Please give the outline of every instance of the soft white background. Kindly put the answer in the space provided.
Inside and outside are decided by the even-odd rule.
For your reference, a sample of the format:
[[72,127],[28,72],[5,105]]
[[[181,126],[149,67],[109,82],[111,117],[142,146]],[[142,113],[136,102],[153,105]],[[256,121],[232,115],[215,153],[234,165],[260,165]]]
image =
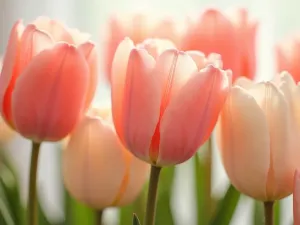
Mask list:
[[[138,9],[144,9],[170,15],[179,18],[186,14],[195,15],[205,7],[212,6],[223,8],[236,5],[248,7],[252,15],[261,21],[258,37],[258,74],[260,80],[266,80],[274,76],[274,55],[272,51],[273,44],[289,33],[300,29],[299,18],[300,1],[296,0],[176,0],[111,0],[107,1],[89,0],[0,0],[0,56],[4,52],[10,28],[17,19],[23,18],[26,23],[43,14],[61,20],[69,26],[78,28],[92,34],[92,39],[98,43],[102,40],[105,24],[108,17],[113,11],[126,12]],[[57,161],[60,153],[55,148],[55,144],[43,144],[39,167],[39,195],[43,197],[43,207],[46,207],[50,218],[55,220],[63,217],[62,206],[62,188],[60,184],[60,168]],[[173,191],[174,195],[173,208],[176,218],[176,224],[181,225],[187,224],[194,225],[196,212],[193,207],[194,202],[192,186],[192,174],[189,161],[179,166],[176,175],[176,184]],[[29,154],[30,142],[19,137],[8,146],[13,160],[21,174],[22,193],[25,201],[26,197],[29,166]],[[216,148],[214,152],[215,168],[213,168],[213,186],[214,194],[221,196],[228,186],[228,180],[220,162]],[[251,213],[252,201],[244,196],[241,202],[231,225],[251,225]],[[101,81],[96,100],[103,104],[109,104],[109,90]],[[282,225],[290,224],[292,216],[291,198],[285,202]],[[104,217],[111,221],[113,210]],[[111,224],[115,224],[114,219]]]

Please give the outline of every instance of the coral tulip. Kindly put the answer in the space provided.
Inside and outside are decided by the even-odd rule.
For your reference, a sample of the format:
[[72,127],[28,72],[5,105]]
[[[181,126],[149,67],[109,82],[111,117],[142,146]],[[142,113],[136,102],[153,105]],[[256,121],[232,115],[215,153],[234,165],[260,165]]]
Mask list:
[[[113,62],[112,75],[112,114],[117,133],[124,144],[133,154],[139,158],[158,166],[172,165],[184,162],[194,155],[199,146],[203,144],[209,137],[215,125],[219,113],[226,98],[230,85],[231,72],[219,69],[220,63],[215,54],[209,61],[201,52],[182,52],[175,49],[170,49],[162,52],[156,61],[145,49],[135,48],[134,43],[126,37],[119,45]],[[209,62],[216,57],[216,63]]]
[[246,8],[235,8],[228,11],[228,17],[236,28],[237,33],[239,40],[239,48],[241,52],[240,59],[239,57],[240,63],[239,61],[240,67],[240,71],[236,76],[244,76],[250,79],[254,79],[256,74],[256,37],[258,22],[249,18],[249,14]]
[[292,75],[296,82],[300,82],[300,67],[299,63],[300,59],[300,36],[298,35],[296,36],[292,36],[288,38],[277,44],[276,48],[277,64],[277,71],[279,72],[284,71],[288,71]]
[[300,174],[298,170],[295,171],[294,180],[293,198],[293,209],[294,225],[300,225]]
[[197,50],[207,54],[215,52],[221,55],[223,63],[224,69],[231,69],[233,73],[233,80],[240,76],[246,76],[252,79],[255,74],[255,48],[254,44],[256,31],[256,23],[250,23],[247,18],[247,11],[240,9],[235,11],[238,16],[234,17],[230,17],[225,15],[219,11],[214,9],[206,9],[196,23],[191,22],[187,30],[185,35],[182,39],[181,48],[183,50]]
[[106,111],[93,109],[88,115],[84,117],[72,133],[68,144],[66,148],[63,152],[63,176],[65,185],[68,191],[78,200],[96,209],[101,209],[112,206],[122,206],[131,203],[140,193],[148,177],[149,169],[149,165],[134,157],[131,153],[126,150],[119,140],[114,129],[112,121]]
[[[81,34],[76,30],[69,30],[58,22],[44,17],[40,17],[31,24],[24,26],[21,21],[17,22],[12,29],[9,40],[3,64],[0,80],[0,109],[3,117],[8,124],[22,135],[37,142],[46,141],[56,141],[61,139],[67,135],[73,128],[81,115],[91,102],[97,85],[97,67],[95,47],[93,43],[85,40],[86,36]],[[78,42],[84,40],[83,44]]]
[[125,37],[129,37],[136,44],[140,43],[149,38],[163,38],[170,39],[173,43],[178,44],[180,40],[180,34],[177,28],[179,26],[169,19],[155,20],[151,17],[144,14],[134,14],[123,18],[117,17],[111,17],[109,25],[109,34],[104,43],[105,49],[104,59],[105,63],[105,73],[108,80],[111,81],[111,76],[112,62],[117,48],[119,44]]
[[[14,136],[15,134],[14,130],[9,127],[3,119],[4,118],[0,117],[0,144],[2,144],[6,143],[11,140]],[[2,67],[2,59],[0,56],[0,71]]]
[[264,201],[273,201],[286,197],[292,193],[293,185],[293,175],[299,161],[300,154],[298,141],[299,139],[299,109],[300,87],[296,85],[291,76],[287,73],[283,73],[275,77],[274,81],[264,82],[256,84],[245,78],[237,80],[228,97],[220,116],[217,128],[218,141],[225,169],[233,185],[241,192],[256,199]]

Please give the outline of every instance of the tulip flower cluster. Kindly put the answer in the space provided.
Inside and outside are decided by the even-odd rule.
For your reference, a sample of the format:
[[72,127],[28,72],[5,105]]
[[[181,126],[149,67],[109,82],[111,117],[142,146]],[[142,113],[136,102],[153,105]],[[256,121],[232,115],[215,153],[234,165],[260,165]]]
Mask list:
[[[26,26],[19,20],[12,28],[4,58],[0,81],[0,109],[2,118],[10,128],[32,142],[32,149],[28,209],[28,225],[37,225],[36,214],[36,179],[38,155],[41,142],[66,140],[63,149],[62,171],[65,187],[73,197],[91,207],[101,211],[109,207],[128,205],[136,199],[147,182],[150,173],[148,197],[144,225],[154,225],[155,219],[157,188],[161,169],[185,162],[195,155],[197,151],[210,137],[215,127],[218,145],[226,172],[232,184],[239,192],[265,203],[266,212],[273,212],[269,208],[276,201],[288,196],[294,192],[294,224],[300,224],[300,175],[298,171],[300,152],[298,141],[300,137],[300,88],[297,84],[300,78],[298,61],[300,48],[297,41],[293,42],[293,50],[276,47],[278,58],[278,74],[270,81],[258,83],[254,81],[256,66],[255,39],[258,22],[249,19],[247,10],[243,9],[223,13],[213,8],[204,11],[197,21],[189,21],[183,31],[177,30],[176,24],[170,20],[154,21],[143,15],[135,15],[126,22],[115,17],[110,20],[110,33],[105,43],[106,74],[111,86],[111,108],[97,108],[92,105],[98,81],[98,54],[94,43],[89,40],[89,35],[67,27],[59,22],[42,16]],[[266,225],[272,224],[272,214],[266,213]]]

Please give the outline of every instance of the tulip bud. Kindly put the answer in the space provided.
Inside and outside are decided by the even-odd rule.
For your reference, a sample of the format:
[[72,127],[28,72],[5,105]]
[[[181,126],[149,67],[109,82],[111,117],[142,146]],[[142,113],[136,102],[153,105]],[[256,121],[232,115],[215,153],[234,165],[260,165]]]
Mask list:
[[233,185],[241,192],[249,196],[262,201],[274,201],[285,197],[291,194],[293,189],[293,174],[299,163],[300,153],[299,149],[300,127],[297,121],[299,116],[299,107],[300,87],[296,85],[291,76],[287,73],[283,73],[270,82],[255,83],[244,78],[236,80],[236,86],[233,87],[223,108],[217,127],[217,131],[218,142],[225,170]]
[[135,48],[133,42],[129,39],[125,39],[118,47],[113,63],[112,76],[112,108],[113,118],[117,133],[124,145],[137,157],[157,166],[165,166],[181,163],[193,156],[196,151],[209,137],[216,123],[218,115],[226,98],[231,83],[230,72],[224,71],[213,66],[207,59],[203,60],[199,57],[191,57],[189,52],[181,52],[175,49],[169,49],[162,52],[156,60],[144,49]]
[[65,185],[68,191],[78,200],[96,209],[101,209],[112,206],[122,206],[131,203],[139,194],[147,179],[150,166],[136,158],[128,152],[120,142],[116,134],[111,121],[99,117],[99,112],[103,115],[102,111],[92,109],[88,115],[84,117],[72,133],[68,144],[66,148],[63,152],[63,176]]
[[97,85],[96,57],[94,44],[90,42],[85,42],[78,45],[74,41],[72,36],[64,26],[56,21],[41,17],[25,27],[19,20],[12,29],[3,64],[0,80],[0,109],[4,119],[10,126],[24,136],[36,142],[47,141],[57,141],[63,138],[70,133],[85,110],[91,102]]

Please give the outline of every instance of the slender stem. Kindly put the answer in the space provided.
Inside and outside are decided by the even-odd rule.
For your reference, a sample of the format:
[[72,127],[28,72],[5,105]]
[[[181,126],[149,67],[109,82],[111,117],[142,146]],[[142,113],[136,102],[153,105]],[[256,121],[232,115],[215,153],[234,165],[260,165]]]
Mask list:
[[32,142],[32,151],[31,155],[30,172],[29,188],[28,201],[28,225],[37,225],[37,210],[38,212],[37,203],[36,184],[37,173],[38,163],[38,159],[41,143],[38,143]]
[[158,185],[161,168],[153,165],[151,167],[150,178],[147,203],[146,209],[146,213],[144,223],[146,225],[154,225],[155,221],[156,208],[157,196]]
[[96,212],[96,225],[103,225],[102,221],[103,217],[103,210],[99,210],[97,211]]
[[272,201],[268,202],[264,202],[264,206],[265,218],[265,225],[273,225],[273,208],[274,202]]

